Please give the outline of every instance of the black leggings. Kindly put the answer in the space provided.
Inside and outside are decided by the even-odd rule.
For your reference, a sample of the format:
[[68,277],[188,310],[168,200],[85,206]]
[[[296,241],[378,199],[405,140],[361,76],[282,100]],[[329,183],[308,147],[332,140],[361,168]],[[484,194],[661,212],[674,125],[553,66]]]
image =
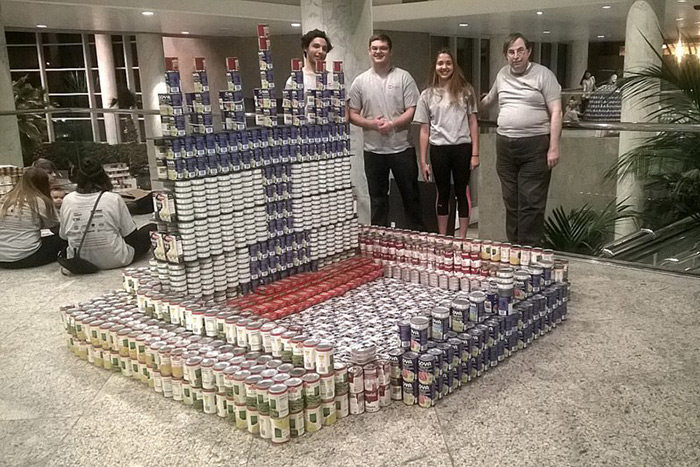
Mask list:
[[437,215],[444,216],[449,214],[451,179],[454,179],[455,191],[459,218],[469,218],[469,208],[467,194],[467,189],[470,177],[471,143],[440,146],[430,145],[430,156],[433,175],[437,190]]
[[151,247],[151,242],[150,233],[158,228],[155,223],[151,223],[145,225],[123,238],[126,243],[135,249],[133,262],[139,259],[149,251]]
[[67,241],[62,239],[56,234],[50,236],[42,237],[40,248],[35,252],[29,256],[21,260],[13,262],[0,262],[0,268],[7,269],[19,269],[36,267],[45,265],[56,261],[58,252],[67,247]]

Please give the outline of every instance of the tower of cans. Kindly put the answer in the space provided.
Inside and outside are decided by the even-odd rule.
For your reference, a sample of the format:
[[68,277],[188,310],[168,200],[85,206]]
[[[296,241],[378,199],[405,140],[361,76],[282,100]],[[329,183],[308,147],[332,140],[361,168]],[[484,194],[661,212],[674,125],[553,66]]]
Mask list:
[[264,127],[272,127],[277,126],[277,113],[276,98],[272,57],[270,50],[271,41],[269,35],[269,27],[266,25],[258,25],[257,29],[258,41],[258,59],[261,88],[254,88],[255,112],[255,119],[256,125]]
[[303,63],[301,59],[295,58],[291,60],[291,74],[288,87],[282,91],[282,98],[283,120],[285,125],[300,126],[306,124],[305,108],[306,104],[304,89]]
[[185,93],[185,99],[191,127],[194,134],[212,134],[214,131],[212,110],[210,94],[205,62],[204,58],[199,57],[194,59],[194,64],[193,79],[195,92]]
[[[246,128],[238,59],[227,58],[227,90],[219,93],[224,131],[213,131],[208,81],[204,59],[195,58],[194,92],[188,94],[183,108],[177,58],[169,58],[166,79],[169,91],[161,98],[164,137],[157,141],[158,175],[166,190],[154,194],[154,206],[160,230],[152,236],[155,254],[151,269],[168,291],[198,298],[222,300],[251,292],[258,286],[301,272],[311,271],[351,256],[358,244],[358,226],[350,176],[349,128],[347,124],[332,122],[325,116],[312,125],[278,126],[268,27],[260,25],[258,29],[259,61],[261,87],[255,89],[256,127]],[[192,134],[186,135],[177,118],[190,116]],[[332,107],[329,95],[319,99],[317,111]],[[324,89],[328,82],[328,72],[318,73],[319,86]],[[341,64],[330,80],[343,82]],[[344,114],[344,100],[338,100],[340,108],[331,115]]]
[[161,128],[163,136],[184,136],[186,133],[186,116],[183,102],[178,59],[173,57],[165,57],[165,64],[166,70],[165,75],[166,93],[158,95],[161,118]]
[[240,74],[240,66],[238,58],[229,56],[226,60],[226,73],[227,89],[219,92],[219,103],[222,114],[222,124],[224,130],[245,130],[246,124],[243,89]]

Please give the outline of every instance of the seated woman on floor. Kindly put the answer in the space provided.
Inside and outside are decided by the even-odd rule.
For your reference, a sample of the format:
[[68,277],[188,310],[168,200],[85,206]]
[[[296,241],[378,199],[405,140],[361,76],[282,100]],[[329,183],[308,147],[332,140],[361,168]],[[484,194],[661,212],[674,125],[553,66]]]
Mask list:
[[0,268],[11,269],[29,268],[43,265],[56,261],[58,252],[66,246],[66,242],[57,235],[51,234],[42,237],[41,229],[50,229],[58,226],[58,217],[50,193],[50,177],[45,171],[34,167],[27,169],[17,185],[0,201]]
[[[92,263],[101,269],[113,269],[127,266],[148,252],[151,246],[150,232],[156,228],[156,224],[149,224],[137,229],[125,203],[120,195],[112,192],[113,186],[108,176],[100,164],[91,159],[84,159],[76,170],[75,179],[77,190],[65,196],[62,203],[60,214],[61,223],[60,236],[67,240],[69,245],[67,257],[73,257],[81,242],[85,229],[88,228],[80,253],[81,258]],[[95,212],[90,227],[86,225],[93,208]]]

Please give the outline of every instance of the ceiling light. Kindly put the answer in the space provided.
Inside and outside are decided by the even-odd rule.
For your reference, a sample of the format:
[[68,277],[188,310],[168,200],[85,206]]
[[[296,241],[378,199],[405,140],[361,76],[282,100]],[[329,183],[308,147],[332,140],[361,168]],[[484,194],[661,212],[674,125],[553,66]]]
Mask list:
[[537,11],[536,14],[539,15],[543,15],[543,11]]
[[601,39],[606,37],[604,36],[606,35],[604,35],[600,34],[602,35],[597,35],[597,38]]
[[141,14],[145,16],[153,16],[154,14],[154,12],[152,11],[142,11]]
[[542,30],[543,34],[549,34],[552,32],[549,30],[543,30],[543,32]]
[[296,28],[301,27],[301,23],[291,23],[291,26]]
[[610,5],[606,5],[602,6],[602,9],[610,9],[613,7]]
[[677,20],[675,21],[682,21],[686,18],[681,17],[679,17],[675,19]]
[[47,25],[43,24],[37,24],[36,27],[39,28],[47,28]]
[[188,31],[182,31],[181,34],[185,35],[189,35],[191,33]]
[[468,23],[459,23],[459,26],[462,27],[468,27]]

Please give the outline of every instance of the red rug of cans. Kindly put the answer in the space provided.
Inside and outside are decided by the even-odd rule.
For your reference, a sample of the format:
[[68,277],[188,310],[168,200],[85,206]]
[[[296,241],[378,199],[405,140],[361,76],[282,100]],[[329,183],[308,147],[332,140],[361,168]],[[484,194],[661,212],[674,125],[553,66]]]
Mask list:
[[303,273],[257,288],[253,294],[231,300],[227,304],[238,308],[248,310],[260,316],[270,320],[276,320],[299,312],[332,298],[337,297],[370,281],[377,279],[383,275],[382,267],[368,259],[357,257],[349,259],[324,268],[316,272]]

